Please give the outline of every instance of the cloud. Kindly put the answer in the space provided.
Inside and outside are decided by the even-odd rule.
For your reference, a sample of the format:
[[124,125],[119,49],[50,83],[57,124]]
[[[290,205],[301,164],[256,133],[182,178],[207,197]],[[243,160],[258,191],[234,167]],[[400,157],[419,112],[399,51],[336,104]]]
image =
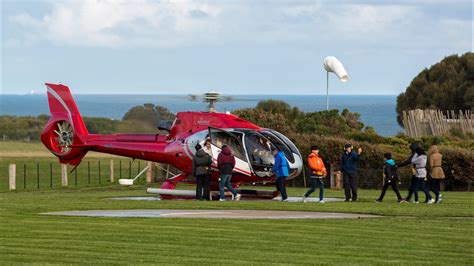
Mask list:
[[113,47],[125,45],[131,43],[165,45],[173,43],[177,40],[184,41],[198,31],[215,31],[215,26],[211,21],[219,12],[218,8],[208,4],[203,4],[190,1],[159,1],[161,2],[143,0],[127,1],[111,1],[87,0],[81,1],[52,2],[52,10],[40,18],[35,18],[31,15],[26,13],[10,16],[10,22],[22,27],[25,32],[36,31],[38,39],[43,39],[58,45]]
[[[143,46],[170,47],[205,44],[210,45],[217,45],[229,43],[244,43],[268,45],[277,42],[300,42],[314,44],[322,41],[364,43],[375,45],[392,45],[398,43],[403,46],[402,40],[417,39],[423,43],[436,41],[448,45],[453,39],[443,39],[439,37],[444,34],[453,38],[461,38],[462,33],[467,29],[471,30],[472,20],[457,20],[435,16],[426,7],[434,9],[440,6],[447,6],[446,1],[435,1],[431,3],[423,1],[391,1],[390,3],[377,1],[334,1],[329,3],[321,1],[301,2],[255,2],[171,0],[160,1],[142,0],[87,0],[51,2],[51,9],[44,14],[35,17],[27,12],[11,15],[9,22],[22,28],[14,38],[30,42],[44,41],[60,46],[115,47],[139,47]],[[22,43],[17,40],[7,40],[7,43]],[[460,5],[466,5],[466,1],[460,1]]]

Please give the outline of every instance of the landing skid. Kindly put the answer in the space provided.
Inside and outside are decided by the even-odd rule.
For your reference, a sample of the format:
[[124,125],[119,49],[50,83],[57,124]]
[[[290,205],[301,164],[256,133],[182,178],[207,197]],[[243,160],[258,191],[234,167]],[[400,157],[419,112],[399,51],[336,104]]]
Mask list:
[[[163,185],[162,188],[148,188],[146,192],[148,193],[160,195],[161,198],[166,199],[191,199],[195,198],[196,192],[193,190],[187,190],[171,189],[163,188]],[[237,189],[237,192],[242,195],[243,198],[264,199],[272,199],[278,196],[279,194],[277,191],[261,190]],[[211,199],[219,199],[219,191],[211,191]],[[226,196],[232,196],[231,192],[226,192]]]

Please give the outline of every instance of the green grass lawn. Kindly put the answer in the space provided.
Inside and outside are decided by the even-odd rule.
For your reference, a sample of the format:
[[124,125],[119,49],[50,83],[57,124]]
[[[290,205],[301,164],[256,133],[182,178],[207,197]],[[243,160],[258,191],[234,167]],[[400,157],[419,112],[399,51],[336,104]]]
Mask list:
[[[245,201],[237,202],[200,202],[189,200],[166,200],[151,202],[125,201],[114,201],[107,198],[118,196],[144,196],[144,187],[127,188],[113,186],[105,188],[85,188],[81,190],[69,189],[0,193],[0,261],[4,264],[17,263],[92,264],[235,264],[389,264],[474,265],[474,227],[473,194],[465,192],[443,192],[445,201],[439,205],[397,204],[393,193],[389,191],[385,202],[381,204],[372,203],[380,191],[370,190],[361,190],[361,203],[293,203]],[[38,213],[50,211],[83,210],[89,209],[245,209],[323,211],[365,213],[385,215],[380,218],[361,219],[283,220],[252,220],[161,218],[114,218],[46,216]],[[300,196],[305,189],[289,188],[291,196]],[[326,196],[342,196],[342,191],[327,190]]]

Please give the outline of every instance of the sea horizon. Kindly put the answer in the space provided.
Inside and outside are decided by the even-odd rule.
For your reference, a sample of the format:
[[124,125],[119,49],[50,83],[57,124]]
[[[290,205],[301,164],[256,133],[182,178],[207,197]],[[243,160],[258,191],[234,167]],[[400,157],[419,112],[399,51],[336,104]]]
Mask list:
[[[147,103],[164,106],[174,113],[184,111],[206,111],[206,104],[199,100],[195,101],[189,101],[185,98],[190,94],[74,94],[75,101],[82,115],[89,117],[102,117],[114,119],[121,119],[130,108]],[[396,95],[377,95],[371,94],[337,95],[329,95],[330,109],[337,109],[341,111],[346,108],[352,112],[359,112],[361,121],[366,126],[371,126],[382,136],[393,136],[403,131],[396,121]],[[219,112],[233,111],[237,109],[255,107],[259,101],[268,99],[283,100],[293,107],[298,107],[301,111],[309,112],[326,110],[326,95],[305,94],[224,94],[222,95],[235,97],[235,101],[225,102],[217,102],[216,107]],[[0,94],[0,115],[29,116],[37,116],[43,114],[49,114],[49,108],[46,93],[21,95],[15,94]]]

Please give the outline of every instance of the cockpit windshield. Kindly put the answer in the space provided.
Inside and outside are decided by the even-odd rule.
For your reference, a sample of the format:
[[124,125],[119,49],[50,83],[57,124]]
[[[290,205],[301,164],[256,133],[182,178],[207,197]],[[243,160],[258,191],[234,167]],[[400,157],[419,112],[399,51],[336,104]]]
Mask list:
[[272,154],[272,150],[274,146],[267,138],[260,134],[256,132],[247,132],[245,135],[245,144],[248,155],[250,160],[252,164],[268,165],[272,165],[274,160]]
[[[274,145],[280,150],[284,152],[287,159],[292,163],[296,162],[292,151],[289,147],[284,141],[284,139],[280,139],[275,133],[275,131],[263,131],[260,133],[264,136]],[[292,144],[291,141],[287,140]]]

